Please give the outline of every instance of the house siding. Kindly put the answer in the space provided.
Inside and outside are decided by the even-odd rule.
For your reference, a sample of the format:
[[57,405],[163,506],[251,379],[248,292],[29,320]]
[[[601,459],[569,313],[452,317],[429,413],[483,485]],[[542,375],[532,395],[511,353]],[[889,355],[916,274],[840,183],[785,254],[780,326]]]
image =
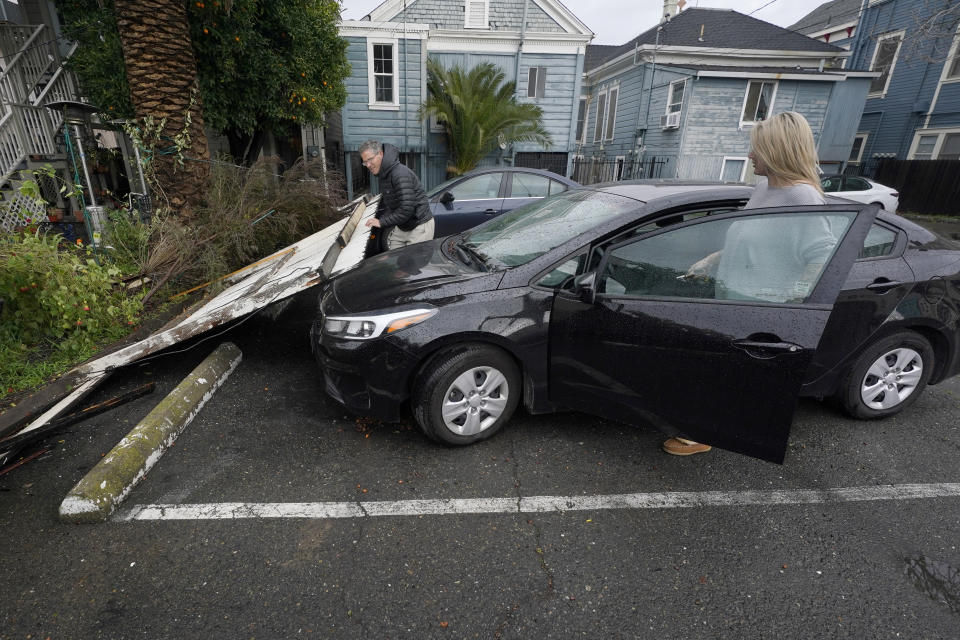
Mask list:
[[422,151],[425,147],[425,125],[419,120],[418,109],[422,101],[421,88],[425,83],[423,64],[421,58],[421,40],[399,40],[397,56],[398,68],[399,110],[370,109],[369,104],[367,38],[348,38],[347,59],[353,71],[345,80],[347,99],[342,114],[343,151],[356,151],[360,143],[371,138],[392,144],[405,151]]
[[[583,56],[556,54],[525,54],[521,56],[520,75],[517,88],[519,102],[536,104],[543,110],[542,123],[553,140],[553,145],[549,150],[555,152],[569,152],[569,142],[571,138],[570,123],[576,117],[577,99],[579,86],[578,59]],[[527,98],[529,71],[530,67],[543,67],[547,69],[544,98]],[[519,143],[514,146],[514,151],[522,152],[543,150],[541,146],[533,143]]]
[[[449,0],[418,0],[390,20],[396,22],[409,22],[429,24],[433,29],[464,29],[465,3],[461,0],[453,2]],[[489,0],[489,22],[495,31],[520,31],[524,10],[524,0]],[[564,32],[563,28],[532,0],[527,0],[527,29],[536,32]]]
[[924,128],[929,114],[929,128],[937,127],[960,126],[960,87],[950,83],[943,84],[935,105],[930,112],[943,69],[943,62],[952,41],[951,37],[923,38],[915,31],[918,21],[949,7],[956,0],[930,0],[920,8],[915,0],[888,0],[865,8],[857,32],[849,68],[869,70],[875,50],[877,36],[902,30],[905,34],[885,96],[867,99],[858,131],[869,134],[863,153],[864,159],[880,156],[907,157],[917,130]]

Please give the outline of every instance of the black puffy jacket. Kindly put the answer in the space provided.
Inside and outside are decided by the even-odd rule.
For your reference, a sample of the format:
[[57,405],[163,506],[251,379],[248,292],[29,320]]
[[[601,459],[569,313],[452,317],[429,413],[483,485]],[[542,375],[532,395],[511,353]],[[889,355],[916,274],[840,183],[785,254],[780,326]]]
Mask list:
[[404,231],[409,231],[432,218],[426,194],[416,175],[407,167],[400,162],[398,151],[393,145],[383,144],[383,158],[378,176],[382,196],[380,208],[377,215],[383,227],[397,227]]

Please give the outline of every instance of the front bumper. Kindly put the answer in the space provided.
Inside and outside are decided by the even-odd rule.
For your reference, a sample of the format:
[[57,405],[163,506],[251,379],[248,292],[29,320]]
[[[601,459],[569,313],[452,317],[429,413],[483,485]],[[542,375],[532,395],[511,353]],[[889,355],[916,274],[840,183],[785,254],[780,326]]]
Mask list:
[[383,337],[367,340],[354,340],[334,339],[322,333],[322,321],[316,320],[311,329],[311,343],[314,354],[323,376],[324,389],[329,396],[352,411],[367,416],[386,421],[399,421],[402,404],[409,398],[409,379],[416,366],[416,358]]

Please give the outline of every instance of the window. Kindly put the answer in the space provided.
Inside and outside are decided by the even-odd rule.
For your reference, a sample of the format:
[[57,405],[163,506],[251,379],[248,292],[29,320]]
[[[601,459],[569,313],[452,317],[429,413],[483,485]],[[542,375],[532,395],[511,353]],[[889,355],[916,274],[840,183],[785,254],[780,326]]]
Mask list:
[[686,80],[671,82],[667,101],[666,114],[679,113],[682,109]]
[[723,160],[721,175],[720,179],[724,182],[743,182],[747,162],[747,158],[739,157],[725,157]]
[[754,124],[769,117],[772,108],[777,86],[777,82],[755,81],[750,81],[747,88],[741,118],[741,125],[748,124]]
[[867,191],[872,189],[870,183],[866,180],[862,178],[854,176],[848,176],[846,179],[843,191]]
[[891,230],[874,223],[869,231],[859,254],[858,258],[868,258],[885,256],[891,253],[895,245],[897,234]]
[[927,160],[931,159],[938,139],[938,135],[923,135],[919,137],[916,148],[913,155],[913,159],[922,160]]
[[456,201],[498,198],[503,174],[502,172],[492,172],[470,178],[460,183],[449,189]]
[[960,159],[960,133],[950,133],[945,135],[944,139],[937,157],[937,159]]
[[584,142],[585,126],[585,120],[587,104],[587,101],[584,97],[579,100],[575,142],[582,144]]
[[867,134],[857,134],[854,139],[850,155],[848,161],[849,164],[860,164],[867,137]]
[[489,29],[489,5],[488,0],[466,0],[464,27],[468,28]]
[[953,58],[947,62],[947,69],[946,80],[960,80],[960,38],[955,46]]
[[397,78],[397,42],[378,42],[368,41],[368,57],[369,107],[384,109],[399,109]]
[[[706,217],[703,221],[616,245],[608,251],[608,259],[598,278],[598,292],[616,296],[716,299],[779,303],[796,303],[805,301],[815,288],[825,267],[856,214],[839,212],[820,214],[797,214],[785,213],[750,215],[735,218],[713,219]],[[686,277],[691,265],[719,251],[716,269],[708,276],[696,279]]]
[[842,187],[842,176],[832,176],[834,177],[824,178],[821,181],[821,187],[825,193],[832,193],[841,191]]
[[873,97],[883,97],[886,93],[896,62],[903,36],[903,31],[878,37],[870,70],[880,72],[880,76],[872,80],[868,96]]
[[528,73],[528,80],[527,97],[534,98],[542,98],[545,94],[545,86],[547,71],[547,67],[530,67]]
[[607,95],[604,93],[598,96],[597,107],[597,114],[593,139],[594,142],[599,142],[602,138],[603,128],[606,112],[606,101]]
[[613,140],[614,136],[614,128],[616,116],[619,89],[618,87],[614,87],[609,90],[608,98],[607,117],[606,121],[605,134],[604,138],[607,140]]
[[546,197],[550,191],[550,179],[545,176],[537,174],[518,173],[513,174],[512,190],[511,197],[517,198]]

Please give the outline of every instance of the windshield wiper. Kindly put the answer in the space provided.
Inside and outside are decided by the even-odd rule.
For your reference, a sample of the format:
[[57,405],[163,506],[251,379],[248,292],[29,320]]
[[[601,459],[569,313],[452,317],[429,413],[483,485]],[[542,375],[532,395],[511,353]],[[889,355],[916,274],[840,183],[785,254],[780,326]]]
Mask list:
[[480,252],[476,250],[473,246],[461,241],[454,244],[454,248],[463,261],[467,264],[474,263],[483,271],[487,271],[487,258]]

